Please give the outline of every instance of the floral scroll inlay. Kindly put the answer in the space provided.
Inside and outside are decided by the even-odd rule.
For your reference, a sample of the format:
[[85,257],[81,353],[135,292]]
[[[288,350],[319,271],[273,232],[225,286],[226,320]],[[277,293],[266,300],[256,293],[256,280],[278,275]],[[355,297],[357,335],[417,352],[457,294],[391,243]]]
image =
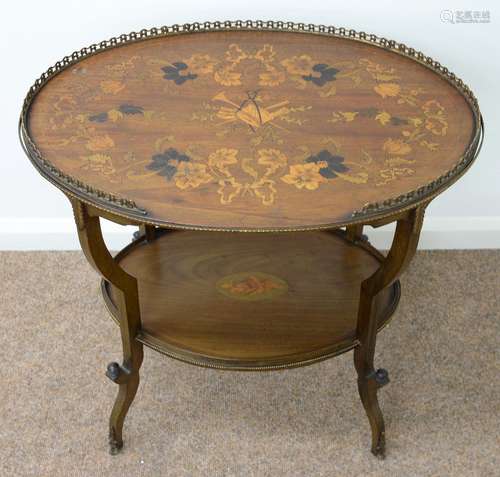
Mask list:
[[309,81],[319,87],[323,86],[327,83],[336,79],[335,76],[340,71],[326,64],[316,64],[312,67],[313,73],[301,76],[305,81]]
[[[394,67],[379,64],[368,58],[334,59],[334,52],[323,58],[321,50],[286,55],[283,51],[269,43],[253,46],[232,43],[221,47],[217,53],[200,51],[172,58],[161,55],[142,58],[138,55],[106,67],[110,77],[97,83],[90,97],[96,105],[107,105],[94,110],[81,108],[78,114],[68,116],[63,113],[78,104],[77,94],[62,94],[53,102],[54,113],[49,119],[51,129],[73,133],[52,138],[51,147],[60,148],[76,142],[82,149],[76,156],[81,170],[93,172],[113,183],[123,183],[125,179],[139,182],[155,176],[159,186],[172,187],[179,194],[190,194],[196,189],[209,200],[216,200],[223,205],[253,201],[264,206],[281,206],[280,197],[298,193],[312,197],[319,191],[334,188],[345,182],[378,187],[415,175],[420,152],[435,153],[449,128],[447,113],[444,106],[429,93],[403,80]],[[171,94],[191,105],[193,88],[199,87],[199,102],[190,110],[174,110],[181,118],[173,117],[168,108],[157,108],[144,97],[131,94],[134,82],[126,83],[130,69],[167,97]],[[120,150],[119,138],[112,133],[122,127],[133,133],[149,123],[148,131],[164,131],[164,135],[139,150]],[[203,128],[204,138],[197,146],[192,135],[177,142],[171,130],[177,121]],[[351,136],[361,135],[369,129],[372,143],[366,148],[340,143]],[[351,102],[335,98],[346,90],[356,98],[356,89],[361,88],[367,100],[350,107]],[[84,68],[73,68],[73,74],[85,77],[89,72]],[[304,144],[295,142],[304,133]]]
[[375,92],[384,98],[391,97],[397,97],[400,93],[401,89],[399,85],[400,84],[392,83],[381,83],[374,87]]
[[343,164],[344,160],[344,157],[336,155],[332,155],[328,150],[322,150],[317,154],[309,157],[305,161],[309,163],[314,163],[320,167],[319,172],[322,176],[329,179],[337,177],[339,173],[347,172],[349,170],[347,166]]
[[392,139],[390,138],[385,141],[383,145],[383,150],[389,154],[399,156],[403,156],[409,154],[412,150],[411,146],[407,143],[399,139]]
[[350,169],[345,165],[343,156],[334,155],[326,149],[305,158],[302,163],[289,165],[289,158],[277,148],[258,149],[253,157],[241,157],[238,149],[226,148],[218,149],[208,155],[198,155],[192,157],[173,148],[168,148],[164,152],[153,155],[151,161],[146,168],[174,183],[181,190],[194,189],[210,184],[216,184],[221,204],[228,204],[238,197],[254,196],[264,205],[271,205],[275,202],[277,194],[277,180],[300,189],[314,191],[322,184],[339,177],[344,180],[354,183],[366,182],[366,176],[362,171],[356,175],[349,175]]
[[86,148],[90,150],[95,152],[108,150],[114,147],[115,144],[112,138],[107,134],[103,135],[97,135],[90,137],[86,144]]
[[266,44],[255,50],[247,50],[236,44],[230,44],[221,59],[216,59],[206,54],[199,54],[193,55],[184,62],[177,60],[160,68],[164,74],[163,78],[172,81],[177,85],[181,85],[190,80],[194,80],[203,75],[211,75],[215,81],[222,86],[240,86],[245,73],[245,69],[252,65],[259,68],[258,81],[259,86],[273,87],[282,84],[288,79],[300,83],[303,88],[307,82],[321,88],[328,83],[334,81],[340,69],[331,65],[315,61],[308,55],[295,56],[278,61],[276,52],[273,45]]
[[175,148],[169,148],[162,153],[156,154],[152,156],[152,162],[146,166],[149,169],[156,172],[161,176],[165,176],[168,180],[172,179],[178,170],[179,165],[183,162],[191,160],[187,155],[179,153]]
[[188,65],[183,62],[176,62],[161,68],[164,73],[164,79],[173,81],[177,85],[182,85],[187,81],[197,79],[198,75],[188,71]]
[[109,120],[110,121],[115,122],[120,119],[121,119],[126,115],[144,115],[144,110],[142,107],[129,104],[121,104],[117,109],[113,109],[88,116],[89,121],[99,123],[103,123]]
[[299,189],[315,190],[319,187],[320,183],[325,182],[325,178],[320,174],[321,165],[314,163],[309,163],[305,164],[298,164],[290,166],[290,169],[288,174],[282,177],[282,181],[288,184],[293,185]]
[[117,171],[113,165],[112,159],[109,155],[99,154],[95,154],[87,156],[82,156],[81,158],[83,162],[82,169],[85,170],[85,169],[100,173],[106,175],[112,175]]
[[100,83],[100,87],[103,93],[116,95],[117,94],[125,88],[125,84],[123,82],[115,80],[105,80]]

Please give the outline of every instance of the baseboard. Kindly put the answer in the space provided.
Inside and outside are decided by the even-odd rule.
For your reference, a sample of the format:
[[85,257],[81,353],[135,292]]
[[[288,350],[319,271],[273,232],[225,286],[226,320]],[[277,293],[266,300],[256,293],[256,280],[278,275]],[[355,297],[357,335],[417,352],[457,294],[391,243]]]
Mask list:
[[[500,217],[426,217],[418,249],[485,249],[500,248]],[[0,218],[0,250],[78,250],[79,246],[74,223],[70,218]],[[128,226],[122,226],[103,220],[103,232],[109,248],[113,250],[118,250],[129,243],[135,228]],[[366,228],[366,232],[373,244],[380,249],[388,249],[393,236],[394,226],[390,225],[376,229]]]

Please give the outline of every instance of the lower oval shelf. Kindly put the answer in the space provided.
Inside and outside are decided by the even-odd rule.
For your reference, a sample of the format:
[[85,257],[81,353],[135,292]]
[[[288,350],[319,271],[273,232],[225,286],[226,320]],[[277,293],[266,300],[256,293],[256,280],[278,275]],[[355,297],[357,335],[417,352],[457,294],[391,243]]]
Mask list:
[[[301,366],[325,359],[349,350],[357,345],[355,334],[361,282],[378,268],[383,256],[366,242],[354,244],[345,239],[343,231],[321,231],[293,233],[264,233],[260,234],[188,231],[157,231],[157,238],[150,242],[141,237],[122,250],[116,257],[123,269],[138,279],[142,329],[137,339],[146,345],[166,355],[192,364],[221,369],[252,370],[266,370]],[[397,281],[378,295],[378,330],[387,323],[398,305],[401,284]],[[120,323],[116,304],[117,291],[110,283],[102,281],[102,290],[107,307],[115,321]]]

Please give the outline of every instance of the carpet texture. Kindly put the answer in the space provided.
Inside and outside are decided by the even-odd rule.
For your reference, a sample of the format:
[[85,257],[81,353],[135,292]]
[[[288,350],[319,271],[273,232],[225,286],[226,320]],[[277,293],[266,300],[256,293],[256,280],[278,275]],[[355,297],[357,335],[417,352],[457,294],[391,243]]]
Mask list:
[[124,426],[124,452],[114,458],[107,453],[107,419],[118,388],[103,375],[107,362],[121,359],[119,332],[105,310],[98,288],[99,279],[79,252],[0,252],[1,308],[0,476],[178,476],[500,476],[499,441],[499,394],[500,251],[419,251],[402,281],[402,300],[392,323],[379,335],[375,365],[389,369],[391,383],[378,392],[387,427],[387,460],[377,461],[369,451],[369,425],[358,396],[351,352],[324,362],[300,369],[262,373],[243,373],[202,369],[178,362],[146,349],[141,384]]

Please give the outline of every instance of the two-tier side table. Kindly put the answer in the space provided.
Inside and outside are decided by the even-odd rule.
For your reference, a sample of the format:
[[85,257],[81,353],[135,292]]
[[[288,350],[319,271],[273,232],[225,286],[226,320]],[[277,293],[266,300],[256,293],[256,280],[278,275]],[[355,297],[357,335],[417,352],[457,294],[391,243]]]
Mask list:
[[[110,418],[110,452],[115,453],[123,446],[122,425],[138,387],[144,345],[183,362],[221,370],[272,370],[308,365],[353,349],[359,392],[371,426],[373,454],[385,456],[385,426],[376,391],[388,381],[388,371],[374,367],[375,337],[394,314],[400,295],[399,275],[415,253],[426,205],[467,171],[480,149],[483,126],[477,102],[469,88],[443,65],[405,45],[371,35],[342,28],[277,22],[231,21],[155,28],[116,37],[73,53],[49,68],[30,89],[21,112],[20,129],[22,145],[37,171],[66,194],[72,204],[80,242],[87,259],[102,276],[102,291],[106,306],[120,330],[123,346],[123,362],[108,364],[106,375],[120,387]],[[101,235],[100,218],[140,227],[132,243],[112,257]],[[374,249],[363,232],[364,225],[376,227],[397,221],[393,242],[387,256]]]

